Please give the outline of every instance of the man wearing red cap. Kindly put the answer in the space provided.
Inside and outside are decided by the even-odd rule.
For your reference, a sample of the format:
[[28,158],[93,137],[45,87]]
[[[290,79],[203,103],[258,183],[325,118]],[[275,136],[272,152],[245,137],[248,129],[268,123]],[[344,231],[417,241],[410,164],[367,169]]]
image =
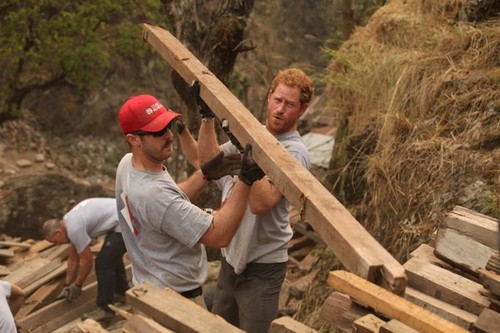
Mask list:
[[[207,277],[207,261],[204,245],[221,248],[227,245],[238,228],[245,210],[251,184],[255,181],[263,177],[263,172],[250,158],[250,145],[246,150],[241,161],[239,154],[226,156],[222,153],[205,163],[186,180],[176,185],[163,163],[173,152],[174,139],[170,127],[173,121],[181,115],[165,108],[155,97],[148,95],[138,95],[128,99],[119,111],[119,123],[132,152],[123,157],[118,166],[116,177],[116,194],[120,224],[122,228],[122,233],[132,264],[133,280],[134,284],[148,282],[161,287],[168,287],[204,306],[201,287]],[[231,199],[214,215],[208,213],[191,203],[210,180],[237,173],[238,177]]]

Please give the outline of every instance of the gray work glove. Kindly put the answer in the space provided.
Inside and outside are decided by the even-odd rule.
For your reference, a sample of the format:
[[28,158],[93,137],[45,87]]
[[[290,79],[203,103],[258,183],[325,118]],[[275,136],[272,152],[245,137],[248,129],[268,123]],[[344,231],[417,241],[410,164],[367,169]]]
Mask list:
[[228,154],[226,157],[222,151],[220,153],[210,160],[206,162],[201,165],[201,169],[204,176],[207,180],[216,180],[224,176],[229,175],[237,175],[240,171],[241,165],[241,161],[240,154]]
[[74,300],[80,296],[81,295],[82,287],[77,285],[73,283],[68,288],[67,286],[68,290],[67,300],[70,302]]
[[251,148],[252,148],[250,144],[246,144],[241,165],[241,169],[239,175],[239,179],[246,184],[250,186],[256,181],[262,179],[265,174],[261,168],[258,165],[252,158],[251,153]]
[[56,298],[56,300],[65,299],[67,299],[69,294],[69,285],[65,285],[60,293]]

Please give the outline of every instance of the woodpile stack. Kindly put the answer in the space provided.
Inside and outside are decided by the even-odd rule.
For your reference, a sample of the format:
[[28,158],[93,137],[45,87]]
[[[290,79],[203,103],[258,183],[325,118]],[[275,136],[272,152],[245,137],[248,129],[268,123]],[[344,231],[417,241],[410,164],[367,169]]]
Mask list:
[[[346,332],[498,332],[500,325],[500,262],[498,248],[498,220],[460,207],[456,207],[445,216],[431,244],[423,244],[411,253],[411,257],[404,265],[409,281],[403,297],[352,273],[345,271],[331,271],[327,282],[335,291],[328,297],[321,308],[320,315],[325,321]],[[45,241],[24,241],[10,239],[0,243],[0,257],[5,265],[0,266],[0,278],[16,283],[27,292],[26,302],[16,316],[20,333],[71,332],[241,332],[237,328],[172,291],[147,284],[136,286],[127,292],[127,306],[115,309],[118,315],[109,322],[98,323],[92,320],[80,321],[81,315],[94,309],[97,286],[94,272],[85,282],[81,297],[69,304],[64,300],[54,300],[62,288],[66,264],[68,244],[55,246]],[[316,331],[290,318],[304,295],[310,290],[318,272],[314,265],[319,259],[314,250],[326,246],[320,237],[294,213],[291,220],[296,236],[289,242],[290,266],[295,275],[284,284],[280,301],[280,313],[287,315],[273,322],[270,332],[311,333]],[[94,254],[98,252],[102,243],[102,238],[92,248]],[[127,272],[130,278],[131,265],[127,262]]]
[[[111,320],[99,323],[92,320],[80,320],[82,315],[96,308],[97,285],[95,271],[85,280],[80,297],[69,304],[66,300],[55,300],[62,289],[67,266],[68,245],[55,245],[45,241],[23,241],[5,236],[8,240],[0,242],[0,257],[3,261],[0,270],[1,279],[15,283],[24,289],[26,293],[25,302],[15,317],[20,333],[34,333],[131,332],[243,332],[219,317],[202,308],[169,289],[161,289],[152,285],[146,284],[133,287],[127,293],[127,304],[121,308],[113,307],[118,315]],[[314,330],[286,316],[273,322],[270,332],[281,333],[314,333]],[[293,258],[301,258],[311,251],[312,242],[299,234],[289,245]],[[93,253],[97,254],[104,240],[100,237],[91,248]],[[131,265],[125,255],[127,275],[131,278]],[[314,234],[313,230],[309,232],[310,236]]]
[[500,332],[500,264],[498,252],[499,236],[499,221],[495,219],[456,205],[453,210],[445,215],[431,244],[423,244],[411,253],[411,257],[404,265],[408,279],[408,285],[403,298],[390,293],[376,285],[345,271],[331,272],[328,281],[329,285],[335,290],[326,301],[321,310],[321,317],[330,323],[348,332],[476,332],[489,333]]

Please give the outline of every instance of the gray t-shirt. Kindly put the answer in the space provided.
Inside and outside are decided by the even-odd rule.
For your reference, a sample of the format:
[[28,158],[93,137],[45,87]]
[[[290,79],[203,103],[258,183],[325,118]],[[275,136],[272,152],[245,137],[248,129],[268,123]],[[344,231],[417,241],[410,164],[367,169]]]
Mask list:
[[68,212],[64,215],[63,219],[70,242],[79,254],[90,244],[92,238],[96,238],[107,233],[112,230],[116,232],[120,231],[118,224],[118,219],[115,198],[90,198],[80,202]]
[[[293,237],[293,232],[289,224],[289,216],[290,206],[288,200],[284,196],[269,212],[259,215],[255,215],[251,213],[248,206],[246,210],[241,224],[228,247],[222,249],[222,254],[230,265],[234,268],[236,273],[239,274],[243,272],[247,264],[252,262],[263,263],[278,263],[288,261],[287,245],[288,241]],[[276,136],[276,139],[304,166],[309,170],[310,166],[309,153],[302,139],[296,130]],[[222,205],[228,197],[235,183],[236,178],[227,176],[215,182],[222,191]],[[221,150],[227,153],[233,153],[237,152],[236,147],[229,142],[221,145]]]
[[157,173],[138,170],[132,166],[132,153],[124,155],[118,166],[116,180],[116,193],[119,215],[119,222],[122,229],[122,234],[131,260],[134,284],[149,282],[160,287],[167,287],[179,292],[195,289],[203,284],[207,276],[207,260],[205,247],[198,241],[211,225],[213,216],[205,212],[190,202],[188,197],[182,192],[166,170]]

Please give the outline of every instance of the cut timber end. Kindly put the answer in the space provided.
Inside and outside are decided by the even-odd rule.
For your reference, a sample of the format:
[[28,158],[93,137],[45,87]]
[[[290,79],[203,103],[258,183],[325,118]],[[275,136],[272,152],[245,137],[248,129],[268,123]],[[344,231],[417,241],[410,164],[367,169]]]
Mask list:
[[425,333],[448,333],[446,332],[464,333],[468,331],[426,310],[393,293],[355,275],[346,271],[334,271],[329,273],[328,284],[334,289],[350,296],[354,299],[372,308],[377,312],[391,319],[395,319],[420,332]]
[[251,144],[253,157],[273,183],[289,201],[292,206],[299,208],[301,214],[322,237],[345,267],[368,280],[376,282],[402,295],[406,286],[406,277],[401,266],[361,225],[338,200],[333,197],[310,172],[299,163],[257,120],[220,80],[207,69],[203,64],[168,31],[160,27],[144,24],[143,36],[183,79],[189,83],[196,79],[200,84],[200,96],[219,118],[228,120],[231,131],[242,145]]
[[153,320],[163,326],[175,332],[198,333],[217,333],[221,332],[234,333],[243,333],[243,331],[227,322],[220,317],[209,312],[190,300],[182,296],[178,293],[168,288],[161,288],[148,283],[143,283],[130,289],[126,292],[127,296],[127,302],[136,310],[146,314]]
[[500,252],[497,250],[495,250],[492,254],[487,263],[485,268],[498,274],[500,274]]

